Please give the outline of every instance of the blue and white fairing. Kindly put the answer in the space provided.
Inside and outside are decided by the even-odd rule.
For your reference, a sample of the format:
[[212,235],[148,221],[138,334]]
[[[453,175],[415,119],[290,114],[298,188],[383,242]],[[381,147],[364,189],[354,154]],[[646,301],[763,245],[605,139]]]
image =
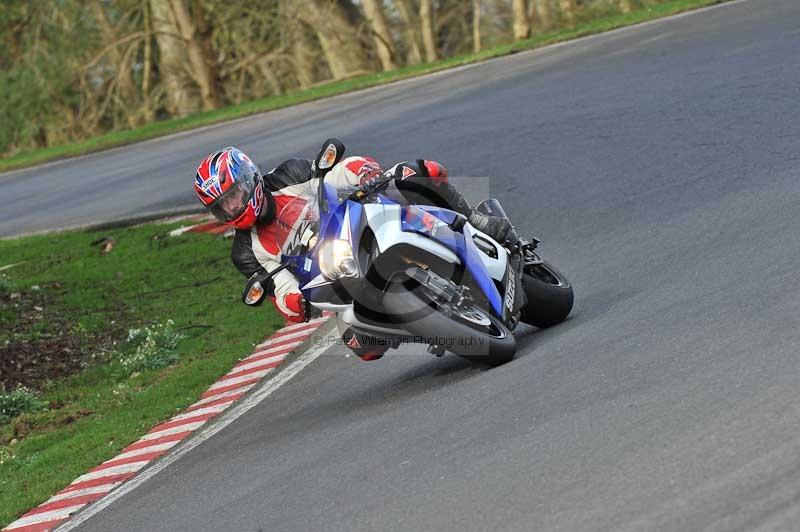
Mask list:
[[[283,262],[290,264],[289,269],[297,276],[306,299],[316,306],[327,310],[342,311],[341,305],[329,305],[319,297],[330,293],[331,282],[321,275],[317,257],[320,249],[324,242],[337,239],[346,240],[351,244],[354,256],[358,256],[362,233],[368,225],[373,232],[379,255],[394,246],[409,245],[432,254],[447,262],[462,265],[485,296],[495,314],[499,317],[504,317],[503,300],[497,286],[502,284],[508,268],[507,251],[489,237],[465,223],[461,232],[451,229],[459,215],[450,210],[426,206],[401,205],[385,195],[378,195],[373,202],[364,204],[346,199],[348,191],[342,192],[325,183],[324,191],[328,206],[327,213],[320,209],[319,232],[316,244],[307,253],[296,256],[284,256]],[[480,250],[475,243],[475,238],[479,238],[484,245],[494,247],[494,253],[490,254]]]

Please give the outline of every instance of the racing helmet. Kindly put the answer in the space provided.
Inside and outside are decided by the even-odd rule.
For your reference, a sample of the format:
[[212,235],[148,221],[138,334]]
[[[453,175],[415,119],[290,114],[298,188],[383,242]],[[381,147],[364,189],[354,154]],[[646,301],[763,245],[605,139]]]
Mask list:
[[259,169],[245,153],[234,147],[229,147],[208,155],[198,166],[195,181],[195,192],[202,203],[211,214],[220,221],[234,226],[239,229],[249,229],[260,219],[268,219],[273,217],[275,208],[271,195],[264,187]]

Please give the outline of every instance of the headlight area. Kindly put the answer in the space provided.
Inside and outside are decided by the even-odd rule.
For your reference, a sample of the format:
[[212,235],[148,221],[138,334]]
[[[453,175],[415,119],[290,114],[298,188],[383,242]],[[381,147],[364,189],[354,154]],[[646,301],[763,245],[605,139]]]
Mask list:
[[354,257],[351,244],[347,240],[335,239],[324,243],[319,252],[319,264],[322,275],[328,280],[333,281],[343,277],[348,277],[353,278],[359,276],[359,270],[358,265]]

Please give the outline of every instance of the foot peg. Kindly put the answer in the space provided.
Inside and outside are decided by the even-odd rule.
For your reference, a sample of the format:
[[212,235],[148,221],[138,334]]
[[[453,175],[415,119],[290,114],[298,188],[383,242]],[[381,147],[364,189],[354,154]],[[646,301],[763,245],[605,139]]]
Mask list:
[[427,347],[428,352],[432,354],[437,357],[441,357],[445,354],[446,350],[443,346],[441,346],[432,344]]

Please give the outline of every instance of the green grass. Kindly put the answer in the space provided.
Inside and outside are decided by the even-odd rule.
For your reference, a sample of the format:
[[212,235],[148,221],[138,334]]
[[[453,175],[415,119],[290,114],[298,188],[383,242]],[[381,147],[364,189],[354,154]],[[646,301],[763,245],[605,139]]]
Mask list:
[[[179,361],[170,367],[131,374],[111,352],[123,347],[95,343],[97,358],[78,374],[39,385],[38,399],[48,406],[43,411],[24,413],[0,425],[0,528],[28,509],[39,504],[92,467],[108,459],[159,422],[167,419],[196,400],[199,394],[282,323],[269,306],[252,309],[240,304],[243,279],[229,262],[230,241],[203,234],[186,234],[175,238],[165,237],[165,232],[174,226],[152,224],[139,227],[106,231],[102,233],[70,232],[0,241],[1,265],[26,262],[4,272],[6,289],[24,292],[37,285],[36,295],[48,303],[44,315],[65,317],[75,333],[87,338],[123,340],[132,326],[138,328],[174,320],[174,330],[186,337],[178,342]],[[92,242],[102,236],[111,236],[117,241],[112,251],[104,256]]]
[[626,15],[618,14],[606,15],[579,23],[574,29],[563,29],[538,34],[527,40],[495,47],[476,54],[461,55],[432,63],[407,67],[393,71],[366,75],[350,79],[322,84],[310,89],[292,92],[284,95],[269,97],[186,117],[155,122],[136,129],[118,131],[81,141],[24,152],[0,160],[0,171],[29,166],[53,159],[75,156],[112,147],[144,140],[201,126],[225,121],[235,118],[285,107],[438,71],[576,38],[599,33],[707,6],[723,3],[730,0],[671,0],[652,6],[635,10]]

